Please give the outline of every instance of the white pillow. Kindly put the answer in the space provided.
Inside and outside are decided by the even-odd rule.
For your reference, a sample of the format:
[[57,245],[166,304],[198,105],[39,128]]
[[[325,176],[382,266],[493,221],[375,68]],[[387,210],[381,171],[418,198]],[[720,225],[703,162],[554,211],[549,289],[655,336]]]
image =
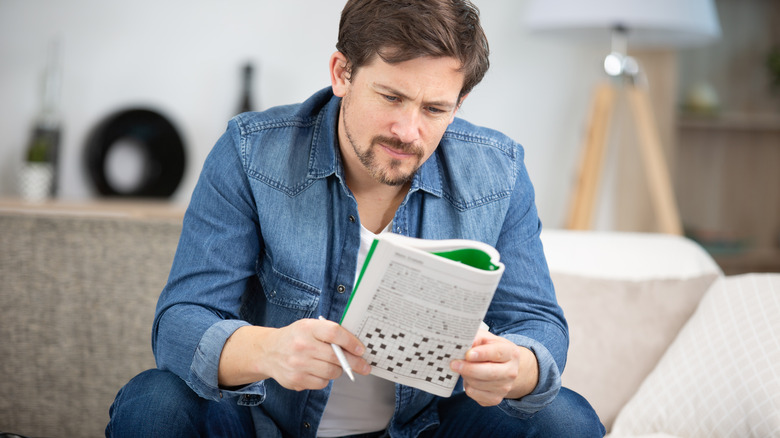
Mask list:
[[619,437],[656,433],[663,433],[692,438],[747,437],[780,437],[780,274],[748,274],[718,279],[704,297],[694,314],[634,396],[618,415],[610,436]]

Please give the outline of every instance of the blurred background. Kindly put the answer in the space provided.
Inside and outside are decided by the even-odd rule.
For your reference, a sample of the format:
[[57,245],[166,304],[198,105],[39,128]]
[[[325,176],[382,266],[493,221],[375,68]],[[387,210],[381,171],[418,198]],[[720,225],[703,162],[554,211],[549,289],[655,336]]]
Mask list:
[[[41,110],[43,77],[51,44],[57,40],[61,81],[58,103],[61,124],[57,200],[93,201],[102,197],[85,164],[85,148],[94,129],[111,114],[130,108],[147,108],[164,115],[180,134],[186,156],[183,178],[169,199],[175,204],[186,205],[206,155],[242,104],[244,64],[252,63],[251,103],[254,110],[301,101],[329,83],[327,61],[335,47],[337,27],[344,0],[180,0],[123,2],[98,0],[0,0],[0,198],[19,198],[19,171],[25,160],[33,126]],[[730,255],[751,248],[751,268],[777,269],[780,265],[780,86],[780,3],[776,0],[718,0],[716,4],[723,35],[707,46],[677,50],[637,50],[634,54],[646,71],[661,138],[665,147],[686,232],[706,242],[714,253]],[[459,117],[502,131],[525,146],[527,167],[535,186],[540,217],[546,227],[563,228],[577,167],[594,86],[605,78],[602,63],[610,41],[575,41],[530,33],[526,21],[529,0],[476,0],[491,47],[491,69],[463,105]],[[654,227],[646,206],[643,180],[625,169],[606,179],[594,228],[648,231]],[[118,171],[132,166],[132,155],[118,160]],[[631,136],[617,133],[613,142],[626,144]],[[619,118],[613,129],[630,131]]]

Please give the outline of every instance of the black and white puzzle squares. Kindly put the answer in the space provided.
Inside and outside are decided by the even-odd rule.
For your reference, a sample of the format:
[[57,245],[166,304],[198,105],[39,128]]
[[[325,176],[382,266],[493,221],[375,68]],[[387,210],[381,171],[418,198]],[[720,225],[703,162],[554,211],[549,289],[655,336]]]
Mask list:
[[373,327],[366,331],[364,335],[366,340],[366,354],[365,358],[371,366],[412,378],[416,378],[434,384],[439,383],[446,387],[451,387],[453,380],[457,379],[457,374],[451,371],[449,363],[454,359],[462,357],[465,350],[462,345],[453,345],[451,341],[447,342],[426,336],[408,333],[399,327],[373,320],[371,322]]

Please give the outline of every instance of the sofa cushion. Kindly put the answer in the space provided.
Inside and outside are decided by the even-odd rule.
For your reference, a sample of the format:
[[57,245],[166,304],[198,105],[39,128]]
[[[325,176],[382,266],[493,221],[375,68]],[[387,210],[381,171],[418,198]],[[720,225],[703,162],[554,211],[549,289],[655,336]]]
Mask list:
[[545,230],[542,235],[545,251],[558,298],[569,324],[571,343],[566,367],[562,376],[563,385],[581,394],[591,403],[608,430],[622,407],[636,391],[695,309],[699,301],[708,288],[722,273],[710,256],[693,241],[679,236],[645,233]]
[[705,295],[695,313],[636,394],[620,413],[614,425],[613,436],[631,436],[652,433],[664,433],[690,437],[766,437],[780,435],[780,316],[780,274],[748,274],[719,279]]
[[563,385],[583,395],[594,407],[605,426],[609,428],[622,407],[631,397],[662,356],[665,350],[694,311],[701,297],[717,276],[713,274],[684,279],[664,279],[639,281],[623,281],[595,279],[553,273],[553,280],[570,328],[570,346],[567,366],[562,376]]

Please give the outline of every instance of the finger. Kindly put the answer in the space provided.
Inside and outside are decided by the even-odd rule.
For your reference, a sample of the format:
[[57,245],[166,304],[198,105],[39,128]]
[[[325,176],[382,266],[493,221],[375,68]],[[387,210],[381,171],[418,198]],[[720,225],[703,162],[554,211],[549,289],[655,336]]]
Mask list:
[[479,394],[483,394],[479,397],[495,397],[504,398],[513,388],[514,379],[506,375],[503,371],[500,371],[493,377],[485,379],[471,375],[463,375],[463,380],[464,388],[470,388],[471,395]]
[[511,381],[516,377],[517,371],[512,369],[507,363],[483,362],[453,361],[451,365],[452,369],[460,374],[465,380],[469,380],[473,382],[480,382],[482,386],[494,384],[503,384],[504,382]]
[[[325,320],[321,315],[319,319],[325,322],[328,330],[332,330],[332,332],[325,332],[322,336],[324,343],[328,343],[340,346],[344,355],[352,370],[357,373],[363,375],[370,375],[371,367],[361,356],[365,349],[360,341],[347,330],[334,322]],[[341,365],[335,353],[332,353],[332,360]],[[347,345],[343,342],[340,342],[339,339],[346,339]],[[359,354],[352,353],[357,350]]]
[[[359,374],[366,375],[370,373],[371,368],[367,361],[360,356],[356,356],[346,351],[342,351],[349,365],[351,370]],[[327,346],[326,359],[329,363],[338,366],[341,370],[342,366],[341,363],[333,348],[334,344],[330,344],[323,342],[320,343]]]
[[355,356],[347,353],[344,353],[353,371],[359,374],[364,375],[368,375],[371,371],[371,367],[369,363],[363,358],[359,356]]
[[494,335],[488,331],[483,329],[479,329],[472,344],[472,347],[479,345],[485,344],[491,342],[495,338],[499,338],[498,336]]
[[306,373],[290,376],[290,378],[285,381],[279,382],[282,386],[296,391],[309,390],[319,390],[325,388],[331,380],[338,378],[340,370],[336,370],[334,375],[325,377],[315,374]]
[[498,405],[503,399],[503,393],[490,391],[486,391],[472,385],[466,385],[464,382],[464,392],[479,404],[485,407]]
[[321,389],[327,386],[328,382],[337,378],[342,374],[342,370],[340,366],[325,360],[311,359],[306,365],[293,368],[284,367],[275,379],[284,387],[298,391],[308,389]]
[[281,335],[275,342],[276,346],[275,350],[277,358],[274,362],[279,366],[284,367],[288,373],[298,370],[304,372],[314,369],[319,362],[330,363],[337,366],[339,361],[335,358],[331,344],[319,340],[315,333],[317,328],[309,322],[301,320],[293,325],[281,329],[277,332]]
[[477,337],[473,346],[466,354],[466,360],[473,362],[495,362],[504,363],[512,361],[518,361],[520,357],[522,349],[512,342],[502,337],[497,336],[487,332],[483,332],[482,335]]
[[349,353],[355,356],[361,356],[365,350],[364,346],[359,339],[339,324],[335,322],[322,319],[318,329],[314,334],[317,339],[323,342],[339,345],[345,353]]
[[334,363],[328,361],[324,361],[320,364],[317,364],[312,376],[328,380],[333,380],[339,378],[344,372],[341,366],[338,362]]
[[490,342],[475,346],[468,350],[465,356],[465,360],[469,362],[487,362],[504,363],[513,360],[515,356],[516,345],[499,337],[500,341],[490,341]]

